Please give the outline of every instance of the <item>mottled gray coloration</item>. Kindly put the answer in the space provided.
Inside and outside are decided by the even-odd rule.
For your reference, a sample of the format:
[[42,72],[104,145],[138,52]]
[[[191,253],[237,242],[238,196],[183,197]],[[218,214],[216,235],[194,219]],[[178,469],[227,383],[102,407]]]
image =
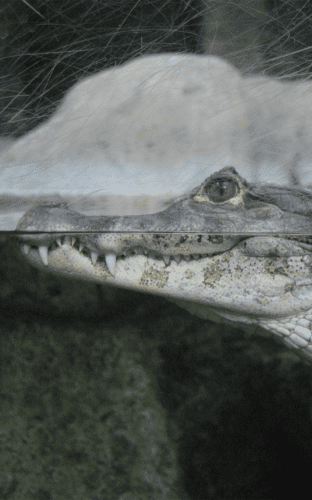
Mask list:
[[164,296],[198,316],[220,322],[236,321],[246,328],[262,333],[266,329],[312,359],[312,337],[311,332],[312,310],[312,257],[311,221],[312,194],[307,190],[269,185],[248,184],[232,167],[226,167],[207,178],[201,185],[172,203],[167,209],[156,214],[142,216],[88,217],[69,210],[63,205],[38,206],[26,213],[17,226],[22,247],[29,260],[40,266],[46,266],[54,271],[101,283],[106,283]]

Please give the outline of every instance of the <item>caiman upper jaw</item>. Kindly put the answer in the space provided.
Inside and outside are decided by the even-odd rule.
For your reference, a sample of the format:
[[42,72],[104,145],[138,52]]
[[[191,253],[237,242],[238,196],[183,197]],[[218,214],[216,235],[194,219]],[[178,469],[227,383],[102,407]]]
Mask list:
[[270,232],[295,234],[304,233],[308,234],[312,232],[312,226],[311,217],[304,214],[312,212],[312,193],[303,190],[288,194],[283,187],[266,185],[264,190],[260,187],[250,185],[240,177],[233,167],[225,167],[209,177],[198,187],[193,190],[187,195],[182,196],[173,202],[167,209],[155,214],[132,216],[86,216],[70,210],[66,204],[54,203],[41,204],[31,209],[22,217],[15,230],[22,233],[33,232],[39,233],[56,232],[68,233],[73,232],[96,233],[161,233],[234,234],[266,233]]
[[[173,202],[166,210],[155,214],[136,216],[85,216],[73,211],[64,203],[48,203],[34,207],[23,216],[16,229],[23,244],[23,250],[26,255],[32,245],[38,248],[43,264],[48,265],[48,250],[62,245],[62,235],[71,233],[71,237],[65,236],[65,243],[74,245],[77,237],[76,250],[89,254],[92,264],[96,263],[99,257],[105,258],[106,265],[111,274],[115,273],[116,259],[135,253],[148,254],[161,259],[169,266],[171,257],[177,262],[220,254],[229,250],[251,234],[284,233],[289,234],[312,233],[312,219],[296,212],[292,206],[288,212],[280,208],[284,203],[279,194],[281,188],[285,197],[284,188],[274,187],[268,196],[266,191],[251,188],[245,180],[241,178],[233,167],[226,167],[208,177],[197,189]],[[305,209],[312,204],[311,193],[302,191],[299,195]],[[272,202],[267,204],[267,198]]]

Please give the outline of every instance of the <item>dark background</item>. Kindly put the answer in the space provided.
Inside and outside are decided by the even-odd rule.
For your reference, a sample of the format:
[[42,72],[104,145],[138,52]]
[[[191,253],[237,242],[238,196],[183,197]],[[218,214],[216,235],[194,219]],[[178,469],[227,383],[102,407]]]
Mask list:
[[233,1],[223,0],[142,0],[138,1],[128,0],[34,0],[26,4],[22,0],[0,0],[0,42],[1,108],[0,134],[19,136],[45,120],[54,110],[67,90],[81,78],[111,66],[119,65],[130,59],[145,54],[172,52],[208,53],[225,57],[245,73],[266,74],[291,78],[306,78],[310,76],[312,43],[311,24],[312,7],[310,2],[303,0],[237,0]]

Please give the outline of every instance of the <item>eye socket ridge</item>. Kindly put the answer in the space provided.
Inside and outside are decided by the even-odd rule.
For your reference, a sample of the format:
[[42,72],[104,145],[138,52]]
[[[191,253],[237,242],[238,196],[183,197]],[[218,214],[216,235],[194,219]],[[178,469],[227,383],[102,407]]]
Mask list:
[[[206,179],[199,188],[195,189],[194,190],[191,196],[194,202],[212,205],[225,205],[225,208],[244,208],[244,195],[248,192],[249,186],[246,180],[240,176],[232,166],[223,167],[219,172],[216,172]],[[227,207],[228,204],[232,207]]]

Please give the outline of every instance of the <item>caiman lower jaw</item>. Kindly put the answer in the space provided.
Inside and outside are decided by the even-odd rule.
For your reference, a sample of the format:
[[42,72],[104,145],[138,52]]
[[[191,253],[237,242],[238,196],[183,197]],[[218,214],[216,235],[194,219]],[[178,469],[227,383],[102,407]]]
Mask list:
[[[98,258],[93,265],[90,255],[72,246],[71,237],[67,237],[61,246],[56,245],[50,249],[40,250],[34,247],[23,248],[27,253],[27,259],[38,267],[47,269],[57,273],[101,284],[108,284],[143,292],[161,295],[199,317],[218,322],[235,323],[246,331],[261,334],[265,331],[277,338],[312,360],[312,291],[311,260],[305,251],[291,256],[252,256],[244,255],[245,242],[221,254],[187,261],[181,259],[179,263],[170,259],[170,265],[166,265],[162,259],[138,254],[115,259],[115,277],[109,271],[104,261]],[[255,245],[259,246],[259,238]]]
[[[71,236],[66,236],[64,241],[52,245],[49,250],[45,247],[31,247],[24,244],[24,250],[27,254],[28,260],[38,266],[61,274],[104,284],[109,284],[135,290],[198,303],[215,309],[218,314],[220,310],[227,311],[237,316],[248,317],[281,317],[299,313],[312,307],[311,287],[312,289],[311,259],[305,250],[286,242],[284,248],[278,239],[263,239],[270,243],[270,249],[276,241],[279,247],[275,257],[270,252],[261,256],[261,238],[253,238],[244,241],[226,252],[203,257],[196,255],[189,259],[169,260],[169,266],[160,256],[136,254],[135,250],[127,256],[95,255],[80,248]],[[250,255],[254,243],[256,254]],[[249,254],[244,253],[247,246]],[[292,252],[289,257],[289,247]]]

